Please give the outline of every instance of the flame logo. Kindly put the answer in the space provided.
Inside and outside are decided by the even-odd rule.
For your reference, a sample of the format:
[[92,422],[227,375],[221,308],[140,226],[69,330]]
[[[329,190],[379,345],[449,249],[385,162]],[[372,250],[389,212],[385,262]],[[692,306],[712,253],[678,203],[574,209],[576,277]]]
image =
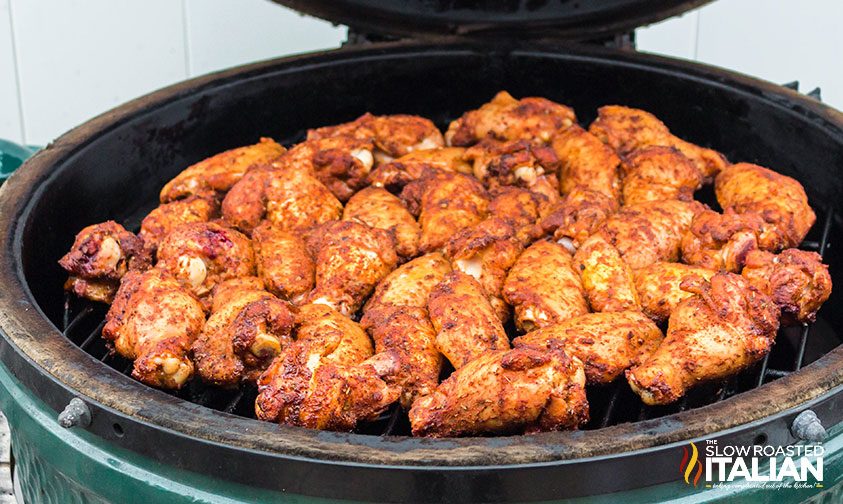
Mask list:
[[[701,477],[702,473],[702,465],[699,459],[698,449],[692,441],[690,444],[691,449],[690,456],[690,461],[688,447],[683,447],[683,457],[680,466],[680,474],[684,474],[684,480],[687,484],[692,485],[696,488]],[[696,470],[692,481],[691,476],[694,471],[695,468]]]

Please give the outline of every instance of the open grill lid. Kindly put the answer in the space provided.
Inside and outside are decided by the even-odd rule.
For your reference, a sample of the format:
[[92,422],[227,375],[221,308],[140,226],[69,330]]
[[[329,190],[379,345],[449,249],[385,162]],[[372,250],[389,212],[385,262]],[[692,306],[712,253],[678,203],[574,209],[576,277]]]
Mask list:
[[712,0],[271,0],[299,11],[337,23],[346,24],[359,32],[399,37],[427,38],[450,35],[490,39],[495,37],[514,36],[521,38],[550,38],[576,41],[593,39],[622,33],[640,26],[666,19],[707,3]]

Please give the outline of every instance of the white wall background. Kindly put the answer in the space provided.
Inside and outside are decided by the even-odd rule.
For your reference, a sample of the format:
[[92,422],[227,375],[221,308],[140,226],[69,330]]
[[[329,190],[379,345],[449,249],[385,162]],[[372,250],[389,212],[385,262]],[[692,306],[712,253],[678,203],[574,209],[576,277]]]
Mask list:
[[[292,12],[265,0],[0,0],[0,138],[42,146],[69,128],[120,103],[172,83],[223,68],[280,55],[338,46],[345,37],[345,29]],[[780,83],[800,79],[803,92],[820,85],[825,100],[843,110],[843,0],[720,0],[694,12],[638,31],[639,50],[666,54],[730,68]]]

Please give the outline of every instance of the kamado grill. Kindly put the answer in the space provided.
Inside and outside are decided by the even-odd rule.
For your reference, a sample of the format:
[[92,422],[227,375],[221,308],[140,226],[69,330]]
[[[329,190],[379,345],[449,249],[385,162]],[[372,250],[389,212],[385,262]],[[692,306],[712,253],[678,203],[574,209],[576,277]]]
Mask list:
[[[801,248],[821,253],[836,283],[843,284],[841,256],[833,251],[842,234],[843,114],[795,91],[716,68],[633,52],[628,30],[704,3],[700,1],[522,2],[399,2],[302,2],[291,0],[279,2],[351,26],[354,43],[335,51],[279,59],[225,71],[178,84],[123,105],[67,133],[31,159],[4,185],[0,202],[0,300],[2,408],[10,421],[16,477],[26,502],[207,502],[342,499],[361,501],[542,501],[597,496],[605,502],[637,502],[674,499],[731,500],[740,495],[767,502],[771,495],[760,490],[696,489],[682,481],[679,466],[687,443],[715,439],[722,445],[788,445],[824,436],[826,503],[841,499],[840,481],[843,464],[843,349],[838,329],[843,323],[840,293],[833,293],[814,324],[782,329],[769,356],[735,378],[699,387],[681,401],[668,407],[644,407],[623,379],[605,387],[588,387],[591,421],[579,431],[492,438],[410,439],[407,417],[396,407],[350,434],[323,432],[254,421],[254,389],[222,390],[203,386],[197,379],[173,394],[153,389],[130,378],[131,362],[109,353],[100,335],[107,307],[66,296],[59,289],[66,276],[56,263],[81,227],[113,218],[132,230],[155,204],[159,188],[186,166],[221,150],[250,143],[263,134],[289,145],[302,139],[306,128],[349,121],[364,112],[420,114],[441,126],[505,88],[516,96],[542,96],[574,107],[581,123],[589,123],[600,105],[617,102],[653,112],[678,136],[723,152],[729,159],[756,162],[798,179],[805,187],[818,219]],[[799,501],[820,489],[778,491],[777,501]],[[56,418],[71,403],[73,414],[64,413],[64,428]]]

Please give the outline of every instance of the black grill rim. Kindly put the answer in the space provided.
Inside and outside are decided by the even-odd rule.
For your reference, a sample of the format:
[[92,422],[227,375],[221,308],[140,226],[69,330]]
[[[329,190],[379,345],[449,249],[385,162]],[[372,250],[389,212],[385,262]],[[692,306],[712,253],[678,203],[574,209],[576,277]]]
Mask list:
[[[119,446],[176,466],[247,484],[319,496],[389,500],[430,498],[437,493],[417,493],[427,485],[463,485],[478,492],[478,485],[494,481],[494,487],[509,489],[501,498],[533,500],[560,496],[559,486],[546,484],[553,468],[565,468],[566,495],[590,495],[625,487],[659,483],[675,471],[676,448],[689,440],[714,437],[738,444],[750,444],[762,428],[771,442],[793,443],[787,426],[800,410],[811,406],[828,424],[842,421],[843,346],[837,348],[802,370],[720,403],[662,418],[587,432],[566,432],[514,437],[431,440],[382,438],[349,434],[320,432],[251,421],[184,402],[106,369],[63,337],[43,315],[25,283],[20,259],[23,224],[54,168],[96,136],[181,97],[270,71],[306,71],[310,66],[352,59],[427,56],[440,52],[484,55],[505,50],[450,41],[437,44],[390,43],[274,60],[213,74],[177,84],[112,110],[67,133],[31,159],[0,190],[0,327],[3,333],[0,359],[19,380],[58,413],[73,396],[81,396],[92,408],[94,420],[88,431]],[[606,49],[549,43],[504,49],[516,54],[603,61],[677,75],[762,99],[820,127],[843,144],[843,114],[813,100],[772,84],[716,68],[649,55],[623,53]],[[324,485],[328,474],[343,481],[350,471],[374,488],[383,481],[382,490]],[[597,468],[618,475],[620,462],[629,478],[603,478],[599,488],[587,476]],[[218,461],[233,457],[251,471],[233,473]],[[111,426],[120,424],[127,435],[117,438]],[[782,398],[775,408],[768,404],[769,397]]]

